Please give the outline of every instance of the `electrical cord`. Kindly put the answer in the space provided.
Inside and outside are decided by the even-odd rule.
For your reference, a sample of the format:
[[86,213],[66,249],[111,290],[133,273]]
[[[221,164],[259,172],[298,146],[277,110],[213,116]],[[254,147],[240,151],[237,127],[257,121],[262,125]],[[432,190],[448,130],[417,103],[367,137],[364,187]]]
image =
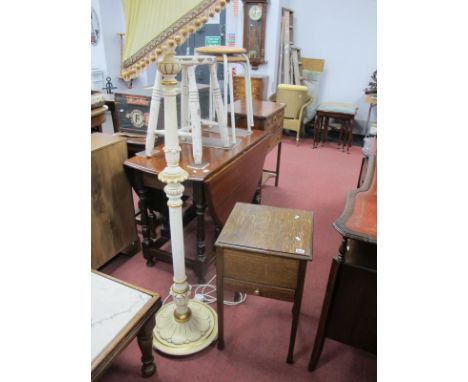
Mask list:
[[[216,287],[213,283],[217,275],[215,275],[205,284],[194,284],[192,289],[193,293],[193,297],[195,300],[204,302],[208,304],[216,303],[217,298],[211,294],[216,293]],[[232,301],[224,300],[224,305],[231,306],[235,306],[245,302],[247,298],[247,294],[240,293],[240,297],[241,297],[239,301]],[[163,301],[163,306],[172,295],[168,294]]]

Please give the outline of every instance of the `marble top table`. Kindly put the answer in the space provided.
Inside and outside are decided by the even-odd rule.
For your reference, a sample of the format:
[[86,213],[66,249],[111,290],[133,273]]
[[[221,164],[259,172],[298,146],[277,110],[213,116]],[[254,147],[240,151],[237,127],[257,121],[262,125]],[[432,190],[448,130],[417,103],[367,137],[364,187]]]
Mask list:
[[159,294],[140,288],[93,270],[91,274],[91,314],[91,352],[92,380],[97,379],[110,364],[113,359],[137,336],[140,349],[142,353],[142,376],[147,377],[153,375],[156,369],[152,352],[152,334],[155,323],[155,314],[162,304]]

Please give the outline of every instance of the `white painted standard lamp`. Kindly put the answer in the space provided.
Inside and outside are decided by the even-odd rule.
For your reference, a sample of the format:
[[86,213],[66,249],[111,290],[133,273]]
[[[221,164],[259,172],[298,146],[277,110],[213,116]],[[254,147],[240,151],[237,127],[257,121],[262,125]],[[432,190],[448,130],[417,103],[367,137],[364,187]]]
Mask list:
[[181,69],[180,65],[175,59],[175,48],[186,40],[188,36],[204,25],[215,13],[220,12],[229,0],[122,0],[126,17],[126,40],[122,76],[127,81],[135,77],[151,62],[157,61],[157,67],[162,77],[161,81],[164,104],[165,143],[164,152],[167,166],[158,176],[159,180],[167,184],[164,189],[168,199],[174,278],[170,292],[174,301],[164,305],[156,315],[156,325],[153,335],[153,346],[164,353],[172,355],[188,355],[199,351],[210,345],[217,337],[217,316],[215,311],[206,304],[189,299],[191,287],[187,281],[185,269],[185,256],[183,234],[182,207],[183,183],[188,177],[188,173],[179,166],[180,152],[176,103],[176,76]]

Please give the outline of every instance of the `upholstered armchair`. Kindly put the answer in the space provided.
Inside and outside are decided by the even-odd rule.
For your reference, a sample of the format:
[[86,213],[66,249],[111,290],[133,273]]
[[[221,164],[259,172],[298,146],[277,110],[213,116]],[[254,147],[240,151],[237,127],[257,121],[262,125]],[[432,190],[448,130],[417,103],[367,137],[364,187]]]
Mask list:
[[268,98],[273,101],[286,104],[283,126],[284,129],[294,131],[296,132],[296,142],[298,143],[304,117],[304,111],[307,106],[313,102],[313,98],[308,93],[308,88],[305,86],[285,84],[279,84],[276,93]]

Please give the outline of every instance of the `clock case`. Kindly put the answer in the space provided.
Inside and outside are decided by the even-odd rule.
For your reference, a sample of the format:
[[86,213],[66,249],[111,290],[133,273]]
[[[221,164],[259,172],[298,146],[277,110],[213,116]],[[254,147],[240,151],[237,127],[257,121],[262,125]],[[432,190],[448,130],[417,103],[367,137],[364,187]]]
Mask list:
[[262,16],[260,20],[259,26],[260,30],[260,40],[258,50],[260,56],[253,58],[248,57],[253,70],[254,69],[258,69],[258,66],[266,63],[265,58],[265,42],[266,20],[266,14],[267,10],[268,0],[242,0],[244,4],[244,19],[243,42],[243,46],[247,51],[247,55],[251,48],[249,45],[249,19],[250,21],[249,12],[250,8],[255,5],[259,6],[262,10]]

